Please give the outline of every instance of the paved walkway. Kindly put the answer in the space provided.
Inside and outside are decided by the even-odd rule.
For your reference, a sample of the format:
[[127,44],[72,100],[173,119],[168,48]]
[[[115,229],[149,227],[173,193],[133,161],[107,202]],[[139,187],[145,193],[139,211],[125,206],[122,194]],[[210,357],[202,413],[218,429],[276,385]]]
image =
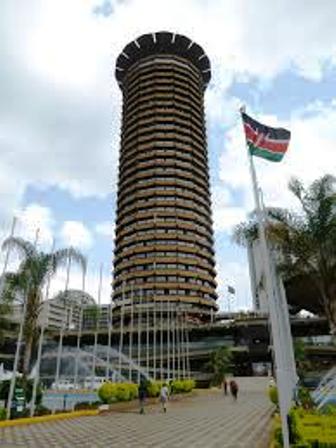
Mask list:
[[266,448],[270,424],[269,418],[271,409],[268,400],[264,391],[251,390],[241,393],[237,403],[233,403],[230,397],[223,397],[222,392],[198,392],[196,396],[190,397],[178,402],[170,402],[167,414],[161,413],[159,404],[148,408],[146,415],[140,415],[136,412],[116,413],[95,417],[86,417],[49,423],[42,423],[21,427],[0,429],[0,448],[30,447],[39,448],[51,448],[56,447],[69,448],[73,447],[88,448],[102,447],[145,448]]

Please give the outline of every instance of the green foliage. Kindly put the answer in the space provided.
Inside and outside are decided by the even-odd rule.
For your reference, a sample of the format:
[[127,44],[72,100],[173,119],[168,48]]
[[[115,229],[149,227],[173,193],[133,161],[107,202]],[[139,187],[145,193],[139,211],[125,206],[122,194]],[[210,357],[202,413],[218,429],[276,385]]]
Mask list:
[[[336,178],[330,175],[326,175],[314,181],[307,188],[297,179],[292,179],[289,184],[289,189],[299,202],[300,210],[297,214],[285,209],[268,209],[269,220],[267,230],[268,237],[276,248],[279,255],[278,267],[287,280],[300,277],[308,279],[317,291],[317,299],[313,309],[324,312],[328,320],[332,334],[336,334],[336,196]],[[240,225],[235,231],[234,238],[239,244],[250,244],[257,236],[255,219],[249,223]]]
[[296,364],[298,374],[301,379],[309,370],[311,370],[311,364],[307,357],[306,349],[306,345],[302,340],[298,339],[294,341],[294,353]]
[[206,371],[212,374],[212,385],[217,386],[221,384],[226,376],[230,369],[232,356],[231,352],[229,348],[225,346],[223,346],[210,354],[210,359],[208,363],[203,367]]
[[332,415],[336,417],[336,404],[327,404],[326,407],[325,405],[321,411],[322,412],[326,415]]
[[306,409],[313,409],[315,405],[315,404],[308,389],[304,387],[300,387],[298,390],[298,400],[302,407]]
[[100,401],[96,401],[91,403],[89,402],[77,402],[74,407],[75,412],[76,411],[83,410],[92,410],[96,409],[100,406],[101,402]]
[[147,386],[147,393],[149,397],[158,397],[163,384],[164,384],[164,381],[150,381]]
[[[23,389],[26,403],[30,402],[32,398],[33,380],[29,380],[23,377],[16,379],[15,387],[19,387]],[[5,380],[0,383],[0,399],[6,402],[9,394],[10,384],[10,380]],[[43,395],[42,389],[39,383],[38,385],[36,395],[36,399],[35,401],[36,405],[40,405]]]
[[268,390],[268,394],[271,401],[274,405],[278,406],[279,401],[278,400],[278,390],[276,386],[269,386]]
[[1,345],[4,341],[5,337],[5,332],[9,327],[9,322],[8,318],[10,311],[10,307],[7,301],[6,303],[1,297],[0,299],[0,343]]
[[129,401],[137,397],[138,393],[138,385],[131,383],[116,383],[106,382],[100,387],[98,391],[98,395],[100,399],[103,403],[110,404],[114,402],[125,401]]
[[35,414],[33,415],[37,416],[50,415],[52,413],[50,409],[40,404],[35,408]]
[[70,260],[80,265],[84,270],[86,267],[86,259],[80,252],[73,248],[62,249],[51,253],[46,253],[37,251],[35,246],[29,242],[21,238],[13,237],[9,237],[2,243],[2,250],[6,251],[10,249],[16,250],[19,254],[22,260],[16,273],[5,273],[4,278],[4,286],[1,295],[1,302],[8,303],[13,302],[18,296],[23,297],[26,302],[26,313],[24,327],[24,339],[25,343],[24,362],[23,370],[26,375],[29,371],[31,356],[38,334],[38,329],[37,322],[39,315],[43,296],[42,291],[48,280],[51,276],[55,274],[58,268],[64,265]]
[[195,387],[195,381],[190,379],[191,380],[186,379],[184,380],[173,380],[171,383],[171,392],[176,394],[177,393],[187,393],[192,391]]
[[6,418],[6,409],[4,408],[0,408],[0,421],[3,420],[7,419]]

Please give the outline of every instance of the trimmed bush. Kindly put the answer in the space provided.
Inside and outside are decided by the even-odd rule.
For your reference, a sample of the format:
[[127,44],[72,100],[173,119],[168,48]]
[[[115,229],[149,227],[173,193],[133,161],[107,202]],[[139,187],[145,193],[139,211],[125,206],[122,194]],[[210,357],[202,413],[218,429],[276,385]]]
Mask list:
[[172,393],[187,393],[192,391],[195,387],[195,381],[193,380],[173,380],[171,383],[171,389]]
[[163,381],[151,381],[147,386],[147,393],[149,397],[158,397],[160,393],[161,388],[164,383]]
[[278,391],[276,386],[269,386],[268,390],[268,394],[271,401],[274,405],[278,406]]
[[0,408],[0,421],[3,420],[7,419],[6,418],[6,409],[4,408]]
[[101,401],[106,404],[110,404],[115,402],[124,401],[129,401],[137,397],[138,393],[138,385],[131,383],[116,383],[106,382],[100,387],[98,391],[98,395]]
[[74,409],[75,411],[84,410],[93,410],[98,408],[101,403],[100,401],[97,401],[92,403],[88,402],[79,402],[75,404]]
[[35,416],[51,415],[51,410],[48,408],[42,405],[37,405],[35,409]]

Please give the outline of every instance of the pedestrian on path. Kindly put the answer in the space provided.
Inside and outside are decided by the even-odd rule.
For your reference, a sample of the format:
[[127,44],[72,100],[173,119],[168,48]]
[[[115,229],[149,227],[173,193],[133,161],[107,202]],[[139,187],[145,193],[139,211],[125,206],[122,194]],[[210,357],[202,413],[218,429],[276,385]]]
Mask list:
[[164,414],[167,410],[167,403],[169,395],[169,392],[168,387],[166,383],[164,383],[161,388],[160,393],[160,400]]
[[236,400],[237,402],[238,394],[238,389],[239,391],[238,385],[235,380],[231,380],[230,383],[230,391],[232,396],[235,402]]
[[147,396],[147,386],[146,381],[142,378],[139,385],[138,392],[139,404],[140,410],[140,414],[144,414],[145,413],[144,408],[145,404],[145,400]]
[[223,391],[225,396],[227,396],[228,392],[228,384],[226,378],[224,378],[223,383]]

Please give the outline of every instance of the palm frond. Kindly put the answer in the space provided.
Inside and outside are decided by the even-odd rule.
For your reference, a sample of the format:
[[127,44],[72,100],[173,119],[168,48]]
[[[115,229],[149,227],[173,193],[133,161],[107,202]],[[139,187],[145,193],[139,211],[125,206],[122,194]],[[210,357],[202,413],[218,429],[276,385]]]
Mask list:
[[1,250],[2,249],[3,251],[10,250],[16,250],[22,257],[26,259],[29,258],[34,257],[37,253],[35,246],[30,242],[19,237],[11,237],[13,236],[6,238],[2,244]]
[[78,250],[72,247],[68,247],[70,248],[61,249],[57,251],[52,254],[52,268],[54,272],[60,267],[66,266],[69,259],[71,259],[71,262],[74,262],[80,266],[83,272],[86,270],[87,262],[86,257]]

